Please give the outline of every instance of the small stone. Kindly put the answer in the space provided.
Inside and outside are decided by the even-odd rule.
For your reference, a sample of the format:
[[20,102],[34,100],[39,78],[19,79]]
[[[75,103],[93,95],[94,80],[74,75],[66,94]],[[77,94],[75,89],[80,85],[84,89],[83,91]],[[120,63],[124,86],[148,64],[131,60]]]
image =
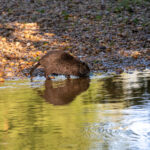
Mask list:
[[143,28],[144,27],[141,26],[137,27],[137,30],[142,30]]
[[150,42],[150,34],[147,34],[146,36],[146,40]]
[[27,43],[27,46],[30,46],[31,44],[32,43]]

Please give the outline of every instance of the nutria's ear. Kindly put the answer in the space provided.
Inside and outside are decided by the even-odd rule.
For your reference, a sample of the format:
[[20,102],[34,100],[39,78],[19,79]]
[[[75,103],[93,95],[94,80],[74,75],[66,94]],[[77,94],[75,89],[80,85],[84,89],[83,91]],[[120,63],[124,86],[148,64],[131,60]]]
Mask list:
[[72,60],[73,58],[74,57],[67,53],[62,53],[61,58],[61,59],[66,60]]

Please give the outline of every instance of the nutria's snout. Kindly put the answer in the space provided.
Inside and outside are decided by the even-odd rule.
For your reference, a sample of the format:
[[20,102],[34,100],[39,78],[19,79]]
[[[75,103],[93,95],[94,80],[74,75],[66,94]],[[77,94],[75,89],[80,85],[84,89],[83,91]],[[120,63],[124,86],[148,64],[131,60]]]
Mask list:
[[89,76],[90,70],[90,69],[86,63],[85,62],[81,62],[80,68],[79,71],[79,76],[84,77],[85,76]]

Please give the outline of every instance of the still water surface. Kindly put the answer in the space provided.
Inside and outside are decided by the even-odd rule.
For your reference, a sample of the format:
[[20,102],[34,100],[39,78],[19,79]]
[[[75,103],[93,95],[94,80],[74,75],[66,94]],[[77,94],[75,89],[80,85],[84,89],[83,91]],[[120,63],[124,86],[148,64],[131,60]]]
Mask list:
[[44,79],[36,80],[32,83],[28,80],[8,81],[4,83],[0,83],[0,150],[78,150],[150,150],[150,72],[145,71],[143,72],[134,72],[130,74],[114,75],[101,75],[93,76],[89,79],[77,79],[65,80],[59,77],[53,81],[45,81]]

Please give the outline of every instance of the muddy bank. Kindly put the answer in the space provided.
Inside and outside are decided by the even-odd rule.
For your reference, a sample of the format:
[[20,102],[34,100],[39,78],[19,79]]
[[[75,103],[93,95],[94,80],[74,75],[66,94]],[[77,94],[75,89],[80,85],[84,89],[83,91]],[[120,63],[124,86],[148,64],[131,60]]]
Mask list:
[[33,1],[27,0],[23,1],[19,0],[14,1],[2,0],[0,2],[0,74],[1,82],[5,79],[18,76],[19,77],[25,77],[33,64],[39,60],[48,50],[58,50],[67,51],[73,55],[80,57],[80,59],[88,63],[92,71],[97,71],[106,72],[113,71],[119,73],[130,70],[150,68],[150,23],[149,25],[150,3],[148,0],[140,0],[134,1],[124,0],[121,2],[112,0],[105,3],[106,7],[102,11],[100,1],[95,0],[91,2],[90,0],[84,1],[80,0],[64,1],[35,0]]

